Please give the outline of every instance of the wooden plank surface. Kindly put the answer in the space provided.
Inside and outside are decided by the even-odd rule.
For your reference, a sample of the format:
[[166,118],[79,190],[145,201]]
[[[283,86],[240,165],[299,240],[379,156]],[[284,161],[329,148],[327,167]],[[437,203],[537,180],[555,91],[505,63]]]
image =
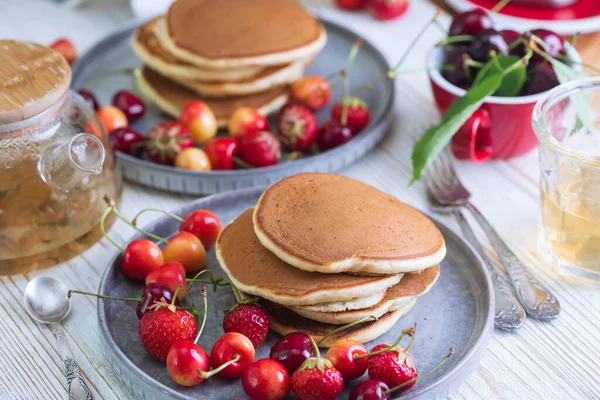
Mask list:
[[[495,332],[480,366],[451,398],[456,399],[600,399],[600,292],[597,288],[560,275],[538,250],[537,241],[539,207],[537,154],[533,153],[508,161],[494,161],[480,165],[457,163],[459,173],[473,194],[473,201],[490,220],[517,255],[527,264],[535,276],[553,290],[564,308],[559,319],[548,323],[529,321],[518,333]],[[49,330],[28,317],[22,305],[22,294],[28,280],[37,275],[51,275],[64,281],[68,287],[95,292],[102,274],[109,260],[110,244],[103,239],[81,256],[50,269],[0,278],[0,399],[64,399],[65,386],[55,340]],[[395,125],[382,144],[363,160],[343,173],[372,184],[411,204],[427,208],[422,183],[408,188],[410,136],[421,132],[439,118],[433,106],[426,73],[398,77]],[[0,0],[4,23],[0,25],[0,37],[16,37],[45,42],[62,35],[73,37],[82,50],[130,18],[124,1],[93,2],[89,7],[74,11],[58,7],[46,0],[23,2]],[[98,331],[95,300],[79,297],[73,304],[71,313],[64,326],[75,357],[99,398],[114,399],[136,399],[134,395],[105,359]],[[426,1],[411,0],[411,8],[401,20],[381,24],[365,14],[347,14],[323,6],[317,12],[353,27],[360,33],[377,44],[391,63],[398,59],[414,35],[433,14],[435,7]],[[128,216],[146,205],[170,210],[188,201],[190,197],[170,194],[128,184],[124,191],[121,209]],[[428,50],[440,37],[440,32],[431,29],[423,38],[414,54],[407,62],[407,67],[422,67]],[[587,35],[577,45],[588,62],[600,57],[592,48],[600,44],[599,36]],[[133,232],[118,221],[109,233],[118,241],[125,241]],[[448,25],[449,17],[444,15],[441,23]],[[139,224],[149,223],[150,219],[144,217]]]

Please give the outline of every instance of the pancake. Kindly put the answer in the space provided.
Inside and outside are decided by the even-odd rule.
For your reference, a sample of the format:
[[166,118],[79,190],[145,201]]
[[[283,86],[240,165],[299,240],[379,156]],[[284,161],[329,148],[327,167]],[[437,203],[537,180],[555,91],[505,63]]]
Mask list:
[[316,321],[330,324],[343,325],[359,320],[365,317],[372,316],[378,318],[387,313],[405,307],[407,304],[414,303],[418,297],[428,292],[439,276],[439,266],[435,266],[426,269],[419,273],[415,273],[405,274],[400,282],[387,290],[382,301],[375,305],[369,308],[338,312],[327,312],[308,310],[292,307],[289,309],[304,317]]
[[304,271],[293,267],[285,263],[261,245],[254,233],[252,219],[253,209],[249,209],[225,227],[216,242],[216,254],[221,267],[237,288],[246,293],[288,306],[306,305],[348,300],[368,296],[384,291],[400,281],[401,275],[370,277],[364,277],[345,274],[323,274]]
[[[338,325],[325,324],[305,318],[284,307],[268,301],[260,301],[270,317],[270,328],[281,335],[285,335],[292,332],[304,332],[311,336],[315,341],[319,341],[326,334],[339,327]],[[375,321],[368,321],[349,328],[326,339],[320,346],[323,347],[329,347],[336,342],[343,340],[353,340],[362,343],[366,343],[377,338],[390,330],[400,318],[408,313],[414,304],[414,302],[401,309],[385,314]]]
[[357,180],[333,174],[317,173],[302,173],[282,179],[267,188],[258,201],[253,217],[255,232],[261,243],[285,262],[299,269],[330,274],[344,272],[363,274],[393,274],[419,271],[441,262],[446,252],[445,243],[441,233],[432,221],[420,212],[391,196]]
[[308,311],[325,312],[338,312],[369,308],[377,304],[382,301],[385,295],[385,291],[370,296],[352,299],[350,300],[317,304],[313,305],[307,305],[294,307],[294,309],[299,309]]
[[176,82],[198,93],[199,95],[210,98],[217,98],[246,95],[262,92],[275,87],[279,87],[290,84],[303,77],[304,72],[305,60],[301,60],[294,63],[278,67],[274,67],[266,68],[256,76],[248,79],[236,82],[205,82],[201,80],[188,80],[175,77],[170,77]]
[[275,65],[284,64],[307,58],[317,53],[325,46],[326,34],[322,25],[299,5],[287,0],[177,0],[170,7],[166,15],[157,22],[156,33],[161,45],[170,53],[179,59],[199,66],[213,68],[236,68],[253,65]]
[[204,98],[193,91],[176,83],[146,67],[135,71],[136,84],[140,92],[145,99],[156,106],[161,111],[175,118],[179,117],[182,109],[188,102],[198,100],[202,101],[209,105],[215,114],[219,127],[226,127],[230,116],[237,108],[245,106],[257,109],[262,115],[267,115],[278,110],[288,101],[288,87],[282,87],[274,88],[258,94],[220,99],[212,99]]
[[132,47],[136,55],[144,64],[168,77],[183,80],[201,80],[204,82],[233,82],[247,80],[261,73],[266,68],[259,66],[249,66],[245,67],[224,69],[222,68],[216,69],[200,67],[178,59],[165,50],[161,45],[154,32],[156,28],[156,23],[161,16],[142,25],[134,34],[132,40]]

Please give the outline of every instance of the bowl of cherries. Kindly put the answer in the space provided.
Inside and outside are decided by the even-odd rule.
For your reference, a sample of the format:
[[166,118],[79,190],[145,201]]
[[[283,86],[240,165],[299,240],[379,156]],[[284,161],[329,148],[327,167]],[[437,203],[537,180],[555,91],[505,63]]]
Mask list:
[[457,158],[482,162],[490,158],[505,159],[524,154],[535,148],[538,143],[532,128],[531,119],[534,106],[544,93],[559,85],[556,68],[580,69],[581,59],[575,48],[554,32],[544,29],[537,29],[526,32],[497,28],[488,14],[481,8],[457,14],[453,19],[447,37],[429,54],[428,67],[430,81],[435,101],[441,112],[446,112],[453,103],[483,81],[491,68],[497,67],[505,70],[505,78],[499,88],[493,92],[459,129],[453,137],[451,143],[452,151]]

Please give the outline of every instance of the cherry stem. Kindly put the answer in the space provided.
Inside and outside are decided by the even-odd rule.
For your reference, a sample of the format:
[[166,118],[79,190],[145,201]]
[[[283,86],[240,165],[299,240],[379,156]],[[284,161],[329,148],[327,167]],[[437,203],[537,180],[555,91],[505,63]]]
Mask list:
[[149,211],[158,212],[166,215],[172,218],[181,223],[184,223],[189,224],[189,222],[178,216],[170,212],[158,209],[151,208],[147,208],[147,209],[142,210],[132,219],[131,224],[136,225],[139,218],[142,214]]
[[568,43],[573,47],[579,38],[581,34],[581,32],[577,32],[569,39]]
[[397,64],[393,69],[388,72],[388,78],[391,79],[395,78],[400,67],[406,59],[418,41],[429,27],[436,22],[438,18],[441,13],[441,9],[437,9],[435,14],[433,18],[425,24],[410,44],[401,58]]
[[207,317],[207,311],[208,307],[207,302],[207,293],[206,288],[204,285],[202,288],[202,296],[204,304],[204,311],[202,323],[200,328],[193,342],[195,344],[197,343],[204,329]]
[[373,88],[371,83],[366,83],[362,85],[355,89],[352,95],[354,97],[358,97],[361,92],[365,90],[370,90]]
[[139,232],[149,237],[167,244],[168,242],[166,239],[137,227],[120,214],[120,212],[118,211],[114,202],[111,198],[105,195],[104,199],[107,204],[114,214],[125,223]]
[[235,297],[238,304],[243,304],[244,302],[240,292],[234,284],[229,277],[223,277],[223,279],[229,283],[231,287]]
[[511,0],[501,0],[489,11],[492,13],[497,13],[508,4]]
[[475,37],[472,35],[457,35],[453,36],[450,36],[447,38],[441,41],[436,44],[436,47],[440,47],[445,45],[452,44],[459,42],[469,42],[473,41]]
[[125,298],[98,294],[94,293],[77,290],[72,289],[68,291],[68,293],[67,297],[70,298],[73,293],[78,294],[80,294],[88,296],[92,296],[105,299],[117,300],[128,301],[136,302],[140,302],[144,299],[140,298]]
[[451,348],[446,356],[434,367],[424,373],[417,376],[401,384],[387,390],[383,394],[387,395],[408,385],[428,375],[433,372],[437,369],[449,359],[456,350],[456,348]]
[[[401,333],[401,334],[393,344],[385,348],[368,353],[359,355],[355,355],[354,359],[358,359],[375,355],[387,352],[392,350],[396,347],[397,347],[404,337],[405,335],[413,333],[410,327],[409,329],[404,329]],[[415,324],[415,328],[411,328],[416,329],[416,322]]]
[[182,285],[178,285],[178,286],[175,291],[173,295],[173,297],[170,304],[174,306],[176,300],[179,292],[182,287]]
[[411,338],[408,344],[404,349],[404,353],[407,353],[412,345],[414,341],[416,335],[417,327],[417,323],[415,323],[413,327],[403,331],[403,333],[405,333],[411,335]]
[[[215,280],[213,273],[211,270],[206,269],[199,272],[191,279],[187,279],[188,283],[189,281],[188,291],[195,282],[205,283],[209,283],[213,285],[213,291],[215,291],[216,293],[217,288],[220,284],[224,278],[220,278]],[[204,273],[208,273],[210,277],[209,281],[198,280],[197,278],[204,274]]]
[[244,161],[238,157],[234,156],[233,155],[232,159],[237,165],[245,169],[249,169],[254,168],[252,165]]
[[377,320],[377,318],[373,316],[368,316],[359,320],[335,329],[331,331],[324,336],[317,342],[317,346],[321,345],[326,339],[340,332],[359,324],[370,320]]
[[[349,53],[344,70],[346,72],[343,74],[344,84],[344,99],[348,98],[350,95],[350,77],[349,75],[350,69],[355,60],[359,50],[363,43],[363,39],[358,39],[354,44]],[[344,100],[341,119],[341,124],[345,126],[347,124],[350,102]]]
[[241,357],[238,353],[233,358],[220,366],[219,367],[208,372],[197,370],[198,375],[204,380],[208,379],[221,371],[226,368],[230,365],[238,361]]
[[309,337],[310,339],[314,350],[315,352],[316,358],[321,358],[319,349],[318,345],[315,341],[310,335]]
[[101,219],[100,224],[100,228],[103,235],[110,243],[122,252],[126,251],[125,250],[124,248],[119,245],[108,236],[106,232],[105,225],[105,221],[108,216],[112,211],[112,209],[109,205],[105,211]]
[[92,90],[98,83],[100,81],[104,79],[112,76],[123,75],[130,75],[134,74],[135,70],[136,69],[130,68],[125,68],[123,69],[110,71],[100,74],[93,78],[87,86],[88,89]]

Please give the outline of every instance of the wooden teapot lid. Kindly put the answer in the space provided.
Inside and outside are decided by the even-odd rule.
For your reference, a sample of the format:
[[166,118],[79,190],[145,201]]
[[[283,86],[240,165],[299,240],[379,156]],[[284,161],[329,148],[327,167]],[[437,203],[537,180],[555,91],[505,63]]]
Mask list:
[[71,81],[71,70],[65,58],[57,52],[45,46],[25,41],[11,40],[0,40],[0,125],[20,121],[36,115],[48,109],[58,102],[68,91]]

